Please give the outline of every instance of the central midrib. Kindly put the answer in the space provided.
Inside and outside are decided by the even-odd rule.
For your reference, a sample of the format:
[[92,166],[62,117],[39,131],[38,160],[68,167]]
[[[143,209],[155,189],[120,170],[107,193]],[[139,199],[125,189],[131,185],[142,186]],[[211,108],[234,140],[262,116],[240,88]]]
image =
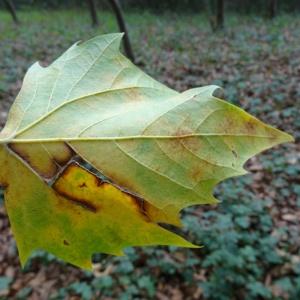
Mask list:
[[183,139],[197,137],[205,136],[205,137],[209,136],[213,137],[215,136],[230,137],[249,137],[260,138],[271,139],[271,136],[260,135],[238,134],[233,134],[211,133],[198,133],[194,134],[191,134],[175,136],[176,135],[164,136],[147,135],[143,136],[142,135],[130,136],[124,136],[102,137],[94,137],[82,138],[76,137],[72,138],[68,137],[62,138],[53,138],[31,139],[20,139],[16,138],[12,139],[0,139],[0,144],[15,143],[37,143],[44,142],[42,143],[53,142],[61,142],[84,141],[113,141],[124,140],[147,139]]

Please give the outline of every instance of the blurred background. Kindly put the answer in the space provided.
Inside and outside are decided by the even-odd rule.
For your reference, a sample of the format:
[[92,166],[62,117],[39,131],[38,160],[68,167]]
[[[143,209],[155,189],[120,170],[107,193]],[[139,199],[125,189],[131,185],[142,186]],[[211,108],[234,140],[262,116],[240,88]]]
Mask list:
[[151,247],[126,249],[127,257],[119,258],[97,254],[93,257],[94,272],[86,272],[67,264],[44,252],[36,252],[23,270],[21,269],[14,239],[11,232],[2,196],[0,202],[0,299],[123,299],[136,299],[183,300],[196,299],[223,300],[285,299],[300,300],[300,294],[300,100],[300,0],[214,0],[116,0],[1,0],[0,5],[0,125],[4,125],[8,111],[21,86],[23,77],[28,67],[38,60],[44,65],[49,64],[73,43],[79,40],[85,40],[102,33],[127,31],[123,52],[150,75],[178,91],[209,84],[217,84],[224,88],[225,99],[241,107],[262,120],[288,132],[296,138],[296,142],[276,147],[250,160],[246,165],[251,174],[223,182],[216,188],[215,194],[223,202],[217,206],[204,206],[185,209],[182,213],[184,225],[184,236],[194,243],[205,245],[200,249],[183,249],[172,247]]

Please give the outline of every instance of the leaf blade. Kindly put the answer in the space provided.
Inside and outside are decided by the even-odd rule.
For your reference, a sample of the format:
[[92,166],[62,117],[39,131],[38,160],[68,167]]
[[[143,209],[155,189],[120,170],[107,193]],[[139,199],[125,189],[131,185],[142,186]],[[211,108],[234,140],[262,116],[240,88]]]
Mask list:
[[[23,263],[33,249],[42,248],[69,262],[85,268],[91,268],[90,257],[93,252],[101,251],[106,253],[121,254],[122,249],[129,245],[139,245],[160,244],[197,247],[178,236],[158,226],[159,221],[180,226],[179,213],[181,209],[191,205],[219,202],[212,196],[215,185],[227,178],[245,174],[244,163],[252,156],[275,145],[294,140],[291,136],[263,123],[235,106],[213,96],[216,86],[198,88],[179,93],[159,83],[137,68],[119,52],[120,33],[98,37],[82,44],[75,44],[46,69],[36,64],[31,67],[25,77],[21,91],[11,109],[7,123],[0,135],[0,169],[0,183],[6,187],[6,203],[13,230],[17,241]],[[76,154],[114,182],[97,186],[99,178],[79,166],[70,163]],[[136,199],[143,202],[143,210],[148,220],[137,210]],[[57,216],[55,225],[48,222],[53,215]],[[105,209],[103,215],[98,208],[99,202]],[[78,182],[79,178],[85,178],[86,182]],[[54,239],[45,240],[44,236],[50,236]],[[84,185],[89,188],[82,193]],[[84,233],[91,230],[90,237]],[[120,212],[120,206],[126,213]],[[94,231],[94,223],[98,230]]]

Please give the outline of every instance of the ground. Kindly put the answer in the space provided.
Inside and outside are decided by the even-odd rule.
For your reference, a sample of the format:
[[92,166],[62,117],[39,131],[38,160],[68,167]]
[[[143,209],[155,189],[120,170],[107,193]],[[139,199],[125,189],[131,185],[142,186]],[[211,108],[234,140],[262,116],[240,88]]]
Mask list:
[[[216,190],[216,195],[223,202],[216,207],[209,206],[186,209],[182,214],[185,225],[184,235],[195,243],[200,243],[205,246],[199,250],[158,247],[128,249],[126,258],[118,258],[94,255],[95,272],[85,272],[57,260],[50,254],[37,252],[23,270],[19,262],[15,242],[10,229],[3,202],[0,206],[0,299],[175,299],[213,299],[220,300],[243,299],[300,299],[300,126],[300,17],[283,15],[272,21],[267,21],[254,16],[227,16],[225,32],[212,33],[205,15],[177,15],[173,14],[155,15],[139,12],[129,12],[125,15],[138,65],[157,79],[178,91],[209,84],[216,84],[223,87],[225,99],[240,106],[260,119],[294,135],[296,142],[276,147],[254,158],[247,163],[248,175],[224,182]],[[75,41],[87,39],[101,33],[118,31],[114,17],[107,12],[99,14],[101,25],[97,28],[91,28],[88,14],[83,11],[24,11],[19,14],[21,25],[15,26],[6,12],[0,12],[0,123],[2,127],[5,122],[8,110],[20,88],[24,74],[29,66],[38,59],[45,66],[50,63]]]

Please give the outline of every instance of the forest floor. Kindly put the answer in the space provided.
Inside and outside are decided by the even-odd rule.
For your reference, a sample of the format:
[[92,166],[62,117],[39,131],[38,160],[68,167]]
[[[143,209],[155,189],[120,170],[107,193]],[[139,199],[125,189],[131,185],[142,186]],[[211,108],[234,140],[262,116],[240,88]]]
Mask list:
[[[200,15],[179,16],[174,14],[158,15],[147,13],[127,13],[126,17],[134,51],[139,65],[148,73],[169,86],[179,91],[209,84],[216,84],[224,88],[225,99],[240,106],[262,120],[295,136],[296,142],[276,147],[250,160],[246,165],[251,174],[223,182],[216,190],[216,195],[223,202],[215,207],[209,206],[186,209],[182,214],[185,226],[184,235],[194,242],[204,244],[203,248],[196,250],[163,247],[131,248],[127,250],[128,257],[120,258],[98,255],[94,257],[94,272],[86,272],[64,263],[42,251],[35,253],[23,270],[20,265],[14,240],[2,199],[0,203],[0,299],[28,299],[32,300],[55,299],[152,299],[166,300],[213,299],[219,300],[252,299],[298,300],[300,293],[300,77],[300,17],[283,15],[270,22],[258,17],[231,16],[227,19],[225,32],[212,33],[207,18]],[[50,63],[74,42],[87,39],[98,34],[118,31],[114,17],[108,13],[99,13],[101,25],[97,28],[91,28],[88,13],[80,11],[26,11],[20,13],[21,25],[15,26],[6,12],[0,12],[0,123],[3,127],[9,107],[20,89],[23,77],[28,67],[38,59],[45,66]]]

